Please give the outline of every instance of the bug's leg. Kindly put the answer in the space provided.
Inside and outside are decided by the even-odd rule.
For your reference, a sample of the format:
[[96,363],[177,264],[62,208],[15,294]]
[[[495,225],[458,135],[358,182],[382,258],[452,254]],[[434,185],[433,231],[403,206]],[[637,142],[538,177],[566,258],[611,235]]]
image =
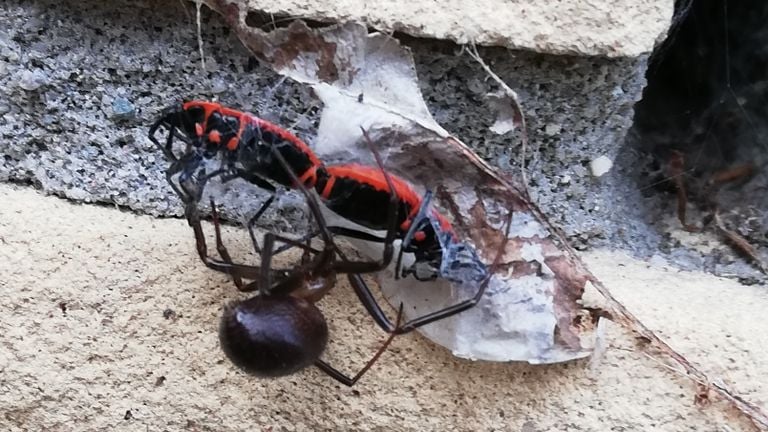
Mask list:
[[[217,250],[223,262],[229,264],[234,264],[226,247],[223,243],[221,233],[220,221],[217,208],[212,197],[210,202],[211,208],[211,212],[214,229]],[[243,285],[242,279],[237,272],[230,273],[234,283],[238,289],[242,291]]]
[[432,198],[432,191],[426,191],[416,216],[412,219],[411,224],[401,243],[396,262],[395,269],[395,279],[398,279],[406,274],[402,269],[402,259],[404,251],[408,250],[415,234],[423,225],[424,221],[429,222],[427,214]]
[[[314,365],[327,374],[341,383],[350,387],[355,385],[360,379],[375,363],[386,350],[389,346],[394,338],[398,334],[395,332],[390,332],[389,336],[373,356],[366,364],[355,376],[351,378],[321,359],[317,359]],[[396,326],[399,326],[402,317],[403,305],[401,304],[397,315]]]
[[400,334],[407,333],[427,324],[450,317],[473,307],[478,303],[483,296],[493,274],[500,264],[507,243],[512,220],[512,212],[509,212],[505,233],[505,239],[501,244],[494,261],[490,268],[487,276],[480,284],[474,296],[456,304],[410,320],[401,326],[392,324],[376,300],[370,289],[359,274],[349,274],[348,279],[360,301],[377,324],[385,331]]
[[[171,118],[174,114],[170,114],[160,118],[150,127],[148,135],[150,140],[163,152],[167,159],[173,162],[177,162],[178,160],[173,153],[172,149],[175,127],[172,125]],[[159,142],[155,136],[156,131],[160,126],[164,126],[168,131],[168,135],[166,139],[166,143],[164,145]]]

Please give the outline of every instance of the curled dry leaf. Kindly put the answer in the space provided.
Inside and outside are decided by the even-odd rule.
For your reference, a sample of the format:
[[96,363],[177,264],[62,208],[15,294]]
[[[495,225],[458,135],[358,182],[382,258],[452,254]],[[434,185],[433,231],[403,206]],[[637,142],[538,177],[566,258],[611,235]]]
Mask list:
[[[465,145],[435,122],[422,98],[411,52],[393,39],[383,34],[370,34],[363,25],[347,24],[312,30],[299,20],[286,27],[267,33],[246,24],[246,11],[225,0],[209,0],[208,4],[221,13],[251,51],[281,74],[311,86],[324,105],[314,151],[327,162],[350,161],[373,164],[374,160],[362,137],[361,127],[369,131],[389,170],[405,178],[422,190],[434,190],[438,208],[451,219],[459,235],[473,245],[486,263],[493,262],[505,235],[504,228],[509,212],[513,212],[512,225],[504,254],[491,279],[488,290],[478,306],[451,318],[420,328],[423,334],[462,357],[498,361],[559,362],[589,356],[596,342],[598,318],[580,302],[587,278],[573,262],[576,258],[559,248],[546,223],[519,187],[497,173]],[[378,279],[384,294],[392,304],[405,303],[408,317],[419,316],[472,296],[477,289],[477,283],[419,282],[409,278],[395,280],[392,270],[379,273]],[[358,244],[362,251],[376,257],[381,256],[380,245]]]

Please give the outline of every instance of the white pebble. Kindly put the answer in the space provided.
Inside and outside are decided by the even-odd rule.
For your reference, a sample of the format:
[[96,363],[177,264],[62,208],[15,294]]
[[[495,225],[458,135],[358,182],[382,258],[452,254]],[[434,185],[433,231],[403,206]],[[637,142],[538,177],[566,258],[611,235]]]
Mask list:
[[590,169],[593,176],[598,177],[602,176],[609,171],[612,167],[613,163],[611,159],[604,155],[603,155],[595,159],[590,162]]
[[550,123],[545,126],[545,128],[544,133],[549,136],[554,136],[560,133],[561,129],[561,125],[557,124]]

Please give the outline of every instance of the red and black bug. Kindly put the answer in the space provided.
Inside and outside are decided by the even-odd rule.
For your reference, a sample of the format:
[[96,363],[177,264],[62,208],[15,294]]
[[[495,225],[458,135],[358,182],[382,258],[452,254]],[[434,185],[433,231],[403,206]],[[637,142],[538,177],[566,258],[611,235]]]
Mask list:
[[[150,139],[160,148],[171,161],[187,165],[179,168],[188,172],[196,167],[189,161],[178,161],[173,152],[173,137],[178,138],[187,144],[197,148],[196,158],[211,157],[216,153],[223,154],[228,169],[233,171],[229,174],[244,178],[262,187],[253,177],[287,186],[291,185],[290,179],[282,166],[275,161],[271,151],[272,145],[278,150],[304,184],[314,186],[316,179],[315,171],[322,165],[319,159],[303,141],[293,134],[274,124],[251,114],[225,107],[217,103],[200,101],[192,101],[167,108],[164,115],[153,124],[149,131]],[[157,129],[163,125],[169,132],[165,144],[161,144],[155,136]],[[271,184],[266,189],[275,190]]]
[[[431,206],[432,193],[428,191],[422,196],[405,180],[390,173],[385,176],[382,168],[353,163],[328,166],[317,170],[316,192],[320,195],[325,206],[340,216],[370,230],[382,230],[386,227],[384,217],[390,204],[387,177],[396,190],[398,197],[397,225],[398,229],[396,238],[402,240],[395,268],[395,278],[411,275],[418,280],[425,281],[441,277],[457,282],[477,283],[486,276],[486,268],[470,246],[459,240],[448,220]],[[342,227],[330,227],[333,233],[366,241],[383,242],[382,238],[365,231]],[[402,263],[403,253],[413,253],[415,260],[411,267],[403,268]],[[373,151],[374,145],[367,131],[361,128],[363,139]]]
[[[261,376],[279,376],[289,374],[313,364],[341,383],[352,387],[385,350],[395,335],[409,332],[429,323],[458,313],[475,305],[483,294],[490,280],[490,274],[480,283],[477,294],[473,298],[437,312],[400,324],[403,305],[399,308],[395,325],[390,322],[360,274],[378,271],[389,265],[393,257],[393,241],[398,229],[397,218],[400,200],[396,185],[384,170],[378,155],[374,152],[387,188],[389,205],[386,210],[384,250],[380,260],[351,262],[336,245],[315,198],[290,169],[287,162],[275,148],[274,157],[284,166],[297,187],[302,193],[318,226],[324,247],[318,250],[303,242],[270,233],[264,236],[260,267],[234,263],[222,241],[215,206],[212,202],[217,249],[222,260],[207,257],[207,247],[199,216],[195,213],[189,221],[195,232],[198,254],[210,268],[229,274],[240,291],[259,291],[258,295],[227,308],[222,318],[220,329],[220,339],[225,353],[238,366],[251,373]],[[321,312],[314,306],[336,283],[336,274],[346,273],[350,283],[363,305],[378,325],[391,335],[360,372],[351,378],[319,359],[327,343],[327,326]],[[277,241],[304,249],[305,255],[300,266],[290,270],[273,270],[271,262]],[[493,270],[498,266],[507,241],[504,241],[492,265]],[[244,285],[242,278],[254,280]],[[507,236],[511,220],[511,214],[507,224]],[[314,253],[314,258],[306,258]]]
[[[191,211],[200,199],[204,185],[210,179],[219,175],[224,182],[237,178],[242,178],[268,191],[270,195],[247,223],[251,234],[257,220],[274,201],[276,190],[275,183],[288,187],[292,187],[287,171],[276,160],[272,153],[273,145],[304,186],[314,187],[328,208],[344,218],[373,230],[385,230],[384,217],[390,199],[381,170],[374,167],[352,164],[325,167],[320,160],[302,140],[278,126],[252,115],[228,108],[213,102],[192,101],[167,109],[165,114],[152,125],[149,132],[150,138],[173,163],[166,173],[169,183],[187,206],[186,211]],[[446,276],[450,279],[452,274],[446,266],[461,262],[465,272],[472,271],[475,276],[469,279],[476,282],[484,277],[484,268],[473,254],[474,250],[463,243],[457,241],[448,221],[437,212],[429,209],[430,193],[422,198],[403,180],[391,174],[391,180],[399,195],[397,239],[403,240],[396,266],[396,278],[412,275],[422,281]],[[361,231],[340,227],[330,227],[331,232],[361,239],[382,242],[382,238]],[[194,176],[202,162],[220,154],[222,161],[220,168]],[[173,152],[174,136],[188,145],[185,151],[178,159]],[[401,267],[403,253],[414,253],[415,263],[407,269]],[[162,145],[155,135],[161,126],[168,130],[168,136]],[[456,259],[446,260],[446,249]],[[252,236],[254,247],[259,249],[256,238]],[[369,135],[363,130],[364,138],[370,143]],[[179,173],[178,183],[172,178]]]
[[[225,107],[217,103],[200,101],[192,101],[168,107],[162,116],[150,127],[149,134],[150,140],[161,149],[172,164],[166,172],[166,177],[171,186],[186,205],[197,205],[206,182],[213,177],[220,176],[223,182],[237,178],[241,178],[269,192],[269,197],[251,219],[248,225],[253,225],[272,203],[276,192],[275,184],[291,187],[292,183],[285,169],[276,161],[272,151],[273,146],[287,162],[289,167],[298,175],[302,183],[313,187],[317,178],[317,170],[322,167],[322,163],[306,144],[295,135],[276,125],[253,115]],[[204,161],[212,159],[218,155],[222,159],[219,168],[209,172],[197,173]],[[186,149],[180,158],[173,152],[174,137],[186,144]],[[155,135],[161,126],[169,132],[162,144]],[[175,174],[179,174],[178,180],[174,181]]]

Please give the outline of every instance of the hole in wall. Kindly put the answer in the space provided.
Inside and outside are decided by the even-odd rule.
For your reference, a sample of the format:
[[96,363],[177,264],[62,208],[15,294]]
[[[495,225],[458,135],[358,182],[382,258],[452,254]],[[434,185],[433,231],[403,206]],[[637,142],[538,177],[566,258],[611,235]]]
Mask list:
[[[728,227],[743,236],[766,257],[768,249],[768,3],[756,0],[714,2],[678,0],[675,5],[675,20],[668,37],[652,54],[646,75],[647,81],[642,100],[636,105],[633,131],[627,145],[648,162],[635,169],[638,186],[653,207],[650,211],[683,227],[677,216],[679,178],[687,190],[687,222],[706,229],[715,208],[722,215]],[[681,162],[682,170],[676,170],[673,164]]]

